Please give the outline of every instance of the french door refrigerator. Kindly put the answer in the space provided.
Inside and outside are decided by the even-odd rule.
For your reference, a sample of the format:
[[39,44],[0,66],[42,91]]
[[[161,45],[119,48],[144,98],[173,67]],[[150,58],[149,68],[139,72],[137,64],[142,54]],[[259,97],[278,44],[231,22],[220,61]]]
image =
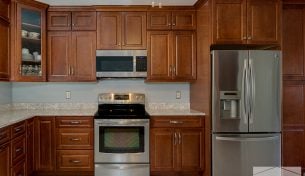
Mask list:
[[212,53],[212,146],[212,170],[213,176],[253,176],[253,167],[281,167],[281,51],[259,50],[214,50]]

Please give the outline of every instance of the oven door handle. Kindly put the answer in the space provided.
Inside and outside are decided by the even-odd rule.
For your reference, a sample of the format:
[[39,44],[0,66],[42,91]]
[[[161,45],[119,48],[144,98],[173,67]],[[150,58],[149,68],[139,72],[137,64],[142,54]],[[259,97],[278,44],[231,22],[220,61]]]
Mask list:
[[97,125],[102,126],[110,126],[123,125],[121,126],[126,125],[130,126],[139,125],[144,125],[149,123],[149,121],[145,120],[146,121],[140,120],[138,121],[127,121],[111,122],[97,122]]
[[127,169],[136,168],[144,168],[149,166],[146,164],[127,164],[129,165],[125,164],[124,165],[118,164],[107,164],[103,165],[104,168],[115,169],[123,170]]

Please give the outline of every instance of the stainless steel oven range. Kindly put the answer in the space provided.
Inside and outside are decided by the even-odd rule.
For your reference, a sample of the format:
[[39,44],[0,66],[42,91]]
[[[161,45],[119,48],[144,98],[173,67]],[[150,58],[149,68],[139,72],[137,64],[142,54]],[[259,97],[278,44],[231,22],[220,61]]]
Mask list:
[[126,93],[126,94],[105,93],[99,95],[99,105],[97,113],[95,114],[94,125],[94,134],[95,142],[94,146],[95,176],[149,176],[150,172],[149,157],[149,116],[145,110],[145,94]]

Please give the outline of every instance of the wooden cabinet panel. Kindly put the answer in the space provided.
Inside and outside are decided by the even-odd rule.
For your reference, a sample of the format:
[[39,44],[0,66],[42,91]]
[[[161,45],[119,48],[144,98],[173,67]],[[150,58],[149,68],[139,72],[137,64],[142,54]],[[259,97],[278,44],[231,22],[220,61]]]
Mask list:
[[[6,21],[0,18],[0,36],[1,40],[0,47],[0,80],[3,80],[8,81],[10,76],[9,61],[10,60],[9,49],[10,40],[9,35],[10,34],[9,29],[10,31],[9,23]],[[1,0],[0,2],[2,2]],[[1,9],[1,5],[0,7]]]
[[151,142],[150,149],[150,157],[151,171],[169,171],[174,170],[176,158],[173,157],[177,154],[175,154],[174,137],[174,131],[173,129],[163,128],[152,128],[150,132],[150,138]]
[[72,150],[74,151],[66,150],[59,150],[56,155],[57,169],[57,171],[93,171],[94,167],[93,160],[93,151],[91,150]]
[[178,32],[174,32],[173,39],[174,43],[173,62],[173,68],[174,66],[173,73],[174,79],[179,80],[185,81],[188,80],[195,80],[196,78],[196,37],[195,32],[189,31],[180,32],[182,31]]
[[35,137],[37,140],[37,142],[35,142],[35,154],[36,170],[39,171],[51,171],[49,172],[55,171],[55,122],[55,118],[53,117],[40,117],[36,119],[35,120]]
[[27,172],[26,172],[28,176],[31,176],[33,174],[35,167],[35,163],[34,159],[35,159],[34,155],[36,151],[35,150],[34,146],[35,138],[34,132],[35,132],[34,118],[27,120],[26,127],[27,125],[27,134],[26,136],[27,140],[27,144],[26,149],[27,147],[26,159],[27,167]]
[[266,44],[268,43],[272,44],[276,44],[280,43],[280,29],[281,31],[280,25],[281,27],[280,20],[280,1],[278,0],[247,0],[247,7],[248,31],[247,29],[248,37],[248,43],[251,44],[257,44],[262,43]]
[[10,13],[9,15],[10,11],[10,2],[12,1],[8,0],[0,0],[0,20],[1,18],[5,20],[5,21],[9,21],[10,19]]
[[76,128],[74,127],[81,128],[92,128],[93,126],[93,117],[57,117],[56,120],[56,127],[59,128]]
[[292,125],[303,124],[305,123],[304,118],[304,106],[305,108],[304,99],[304,86],[302,85],[284,85],[283,90],[283,124],[286,125]]
[[10,143],[8,141],[8,143],[0,145],[0,175],[3,176],[10,176],[10,151],[11,151],[10,147]]
[[57,149],[93,149],[93,128],[59,128],[56,133]]
[[148,48],[148,75],[147,79],[150,80],[170,80],[172,75],[172,70],[171,66],[172,60],[172,35],[170,31],[149,31],[147,34],[148,38],[147,42]]
[[95,81],[96,79],[96,64],[95,66],[96,60],[96,33],[94,32],[90,32],[80,31],[78,32],[72,32],[72,44],[71,42],[72,48],[72,61],[70,61],[72,79],[76,81]]
[[71,12],[48,12],[47,14],[47,18],[48,30],[71,30]]
[[298,77],[304,79],[305,75],[304,71],[305,69],[304,54],[304,35],[305,29],[303,25],[304,23],[305,15],[304,10],[304,6],[300,5],[284,5],[283,10],[283,49],[282,47],[283,53],[283,72],[284,76],[294,77]]
[[12,139],[23,134],[25,134],[26,130],[26,126],[25,121],[23,121],[12,125],[11,127],[11,131]]
[[176,11],[172,13],[172,29],[175,30],[196,30],[196,12],[194,11]]
[[96,12],[72,12],[72,30],[91,30],[95,31],[96,29]]
[[11,135],[10,131],[11,131],[10,127],[3,127],[5,128],[1,128],[0,131],[0,145],[1,145],[7,142],[11,139],[11,137],[10,133]]
[[23,161],[21,162],[16,165],[12,167],[12,171],[11,176],[25,176],[26,174],[26,165],[25,161]]
[[122,49],[146,49],[146,12],[123,12],[122,15],[123,17],[122,22],[123,20],[122,27]]
[[48,35],[48,80],[51,81],[69,81],[70,79],[70,64],[69,66],[70,61],[71,45],[70,46],[71,40],[71,36],[70,32],[49,32]]
[[121,13],[119,12],[98,12],[97,15],[98,15],[97,26],[97,48],[100,49],[121,49]]
[[202,127],[202,123],[203,121],[201,117],[191,117],[187,116],[175,117],[157,116],[159,117],[152,117],[150,122],[150,126],[153,127]]
[[154,30],[158,29],[163,30],[168,30],[172,28],[172,16],[171,12],[148,12],[147,15],[147,29],[151,29]]
[[184,171],[193,170],[201,170],[203,167],[204,156],[203,155],[203,145],[204,141],[203,134],[203,130],[199,129],[180,129],[179,132],[179,140],[178,155],[177,157],[179,162],[178,161],[177,167]]
[[246,18],[246,1],[244,0],[217,0],[213,1],[213,15],[214,19],[213,26],[213,35],[214,43],[246,43],[246,40],[244,40],[246,36],[246,23],[247,25]]
[[14,165],[22,160],[24,160],[26,156],[26,139],[25,134],[21,136],[12,140],[11,143],[11,157],[12,165]]

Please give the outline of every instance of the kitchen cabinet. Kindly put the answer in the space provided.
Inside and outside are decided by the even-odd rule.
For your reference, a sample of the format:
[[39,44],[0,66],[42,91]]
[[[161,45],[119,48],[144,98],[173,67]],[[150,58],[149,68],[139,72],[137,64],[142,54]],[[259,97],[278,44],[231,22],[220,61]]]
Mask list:
[[25,161],[23,161],[19,163],[12,167],[12,171],[11,175],[14,176],[22,176],[26,175],[26,168]]
[[35,151],[34,145],[35,141],[35,134],[34,136],[35,129],[34,118],[33,118],[26,120],[26,131],[27,129],[26,136],[26,149],[27,147],[26,156],[26,160],[27,168],[26,166],[27,171],[26,172],[28,176],[31,176],[33,173],[35,168],[35,164],[34,160],[35,156],[34,157]]
[[10,174],[10,161],[9,163],[11,156],[10,158],[10,153],[11,149],[10,148],[10,144],[8,141],[7,143],[1,144],[0,145],[0,175],[3,176],[9,176]]
[[146,49],[146,12],[97,12],[97,49]]
[[96,81],[96,70],[95,66],[96,52],[96,33],[92,31],[79,31],[75,32],[63,31],[53,31],[48,33],[48,80],[51,81]]
[[10,5],[10,1],[8,0],[0,0],[0,36],[1,40],[0,47],[0,81],[8,81],[10,77],[10,72],[9,59],[10,61],[9,48],[10,42],[9,37],[10,31],[9,33],[10,27],[9,11]]
[[147,35],[148,37],[148,74],[147,81],[173,81],[182,82],[191,81],[196,79],[196,36],[195,32],[191,31],[148,31]]
[[21,1],[11,3],[11,22],[10,39],[11,43],[10,47],[11,65],[11,81],[46,81],[46,27],[45,29],[46,23],[45,14],[47,5],[34,1],[25,1],[19,0]]
[[281,44],[281,0],[229,0],[231,1],[223,0],[214,0],[212,9],[213,21],[213,43],[216,44]]
[[96,12],[82,11],[69,12],[63,11],[48,11],[47,15],[48,23],[48,30],[65,30],[63,31],[70,30],[79,30],[84,31],[82,30],[91,31],[95,31],[96,29]]
[[203,167],[204,163],[203,161],[204,155],[204,138],[202,126],[202,122],[200,117],[152,117],[151,121],[150,146],[150,152],[151,174],[154,175],[158,175],[164,173],[178,174],[182,172],[186,174],[190,172],[191,173],[198,173],[202,172]]
[[150,30],[196,30],[196,13],[197,12],[193,11],[184,10],[183,12],[181,11],[149,11],[147,14],[147,29]]

